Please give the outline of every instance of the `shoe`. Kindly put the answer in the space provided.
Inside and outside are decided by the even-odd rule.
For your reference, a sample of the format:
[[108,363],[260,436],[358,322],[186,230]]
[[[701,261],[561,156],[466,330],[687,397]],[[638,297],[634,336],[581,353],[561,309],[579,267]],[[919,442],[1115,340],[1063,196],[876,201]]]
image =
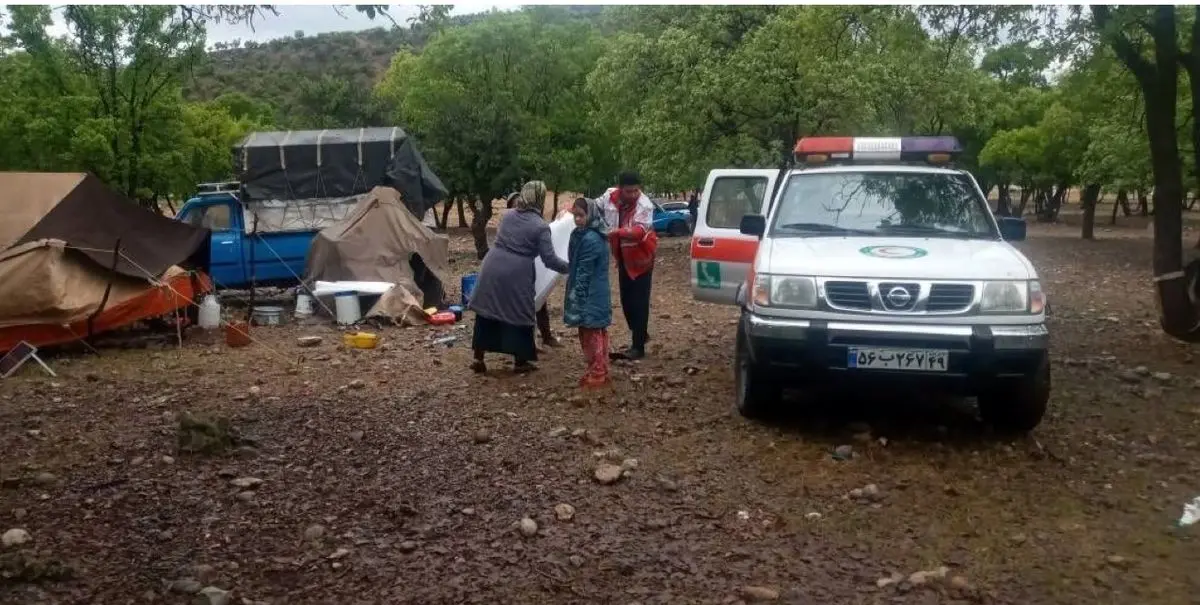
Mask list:
[[477,374],[481,374],[486,373],[487,369],[486,364],[480,360],[475,360],[470,366],[471,370]]
[[552,336],[543,339],[543,345],[547,347],[554,348],[559,348],[563,346],[561,339],[554,336]]
[[514,374],[526,374],[537,370],[538,368],[536,365],[530,362],[519,362],[514,365],[513,370]]
[[644,358],[645,354],[643,349],[636,349],[632,346],[625,350],[618,352],[613,352],[609,354],[610,360],[623,360],[636,361]]

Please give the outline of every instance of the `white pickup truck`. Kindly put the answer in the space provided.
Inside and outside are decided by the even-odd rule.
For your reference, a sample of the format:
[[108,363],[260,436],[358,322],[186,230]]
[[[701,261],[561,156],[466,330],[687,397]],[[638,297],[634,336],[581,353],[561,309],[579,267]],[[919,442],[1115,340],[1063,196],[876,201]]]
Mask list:
[[841,380],[901,381],[978,397],[981,418],[1001,431],[1027,432],[1041,422],[1051,389],[1045,297],[1032,263],[1007,242],[1025,238],[1024,220],[994,217],[975,179],[967,172],[946,167],[961,148],[953,137],[863,138],[823,137],[801,139],[795,147],[796,169],[717,169],[708,176],[691,244],[692,290],[696,299],[740,306],[735,358],[737,409],[752,418],[779,404],[783,387]]

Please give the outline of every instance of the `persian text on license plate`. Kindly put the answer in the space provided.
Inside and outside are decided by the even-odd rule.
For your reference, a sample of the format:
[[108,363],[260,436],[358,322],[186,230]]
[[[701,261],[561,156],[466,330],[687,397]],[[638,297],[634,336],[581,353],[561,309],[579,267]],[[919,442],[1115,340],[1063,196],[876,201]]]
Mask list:
[[847,368],[937,372],[945,372],[948,368],[948,351],[938,350],[885,348],[873,348],[853,347],[848,349],[847,356]]

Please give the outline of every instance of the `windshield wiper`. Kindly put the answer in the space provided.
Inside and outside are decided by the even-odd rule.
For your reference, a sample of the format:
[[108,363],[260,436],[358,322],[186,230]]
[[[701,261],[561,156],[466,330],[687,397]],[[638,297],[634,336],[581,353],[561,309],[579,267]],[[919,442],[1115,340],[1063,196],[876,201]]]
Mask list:
[[942,228],[930,225],[903,225],[882,224],[877,227],[878,231],[887,232],[902,232],[925,235],[937,235],[954,237],[971,238],[989,237],[992,234],[987,233],[960,231]]
[[842,234],[869,235],[874,232],[868,230],[849,228],[822,223],[803,223],[789,223],[778,226],[781,228],[808,231],[831,234]]

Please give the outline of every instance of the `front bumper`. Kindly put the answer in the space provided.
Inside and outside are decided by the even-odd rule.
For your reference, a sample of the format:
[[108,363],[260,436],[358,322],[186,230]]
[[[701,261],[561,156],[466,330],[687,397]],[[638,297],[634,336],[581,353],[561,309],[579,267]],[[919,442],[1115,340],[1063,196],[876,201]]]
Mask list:
[[[892,378],[911,380],[956,382],[976,391],[999,379],[1014,378],[1032,375],[1047,356],[1050,335],[1044,324],[1016,325],[941,325],[873,323],[773,318],[755,315],[747,311],[743,313],[741,331],[746,337],[746,352],[755,365],[786,377],[813,378],[863,377]],[[847,367],[847,350],[857,346],[946,350],[948,354],[946,372],[919,372],[851,369]]]

